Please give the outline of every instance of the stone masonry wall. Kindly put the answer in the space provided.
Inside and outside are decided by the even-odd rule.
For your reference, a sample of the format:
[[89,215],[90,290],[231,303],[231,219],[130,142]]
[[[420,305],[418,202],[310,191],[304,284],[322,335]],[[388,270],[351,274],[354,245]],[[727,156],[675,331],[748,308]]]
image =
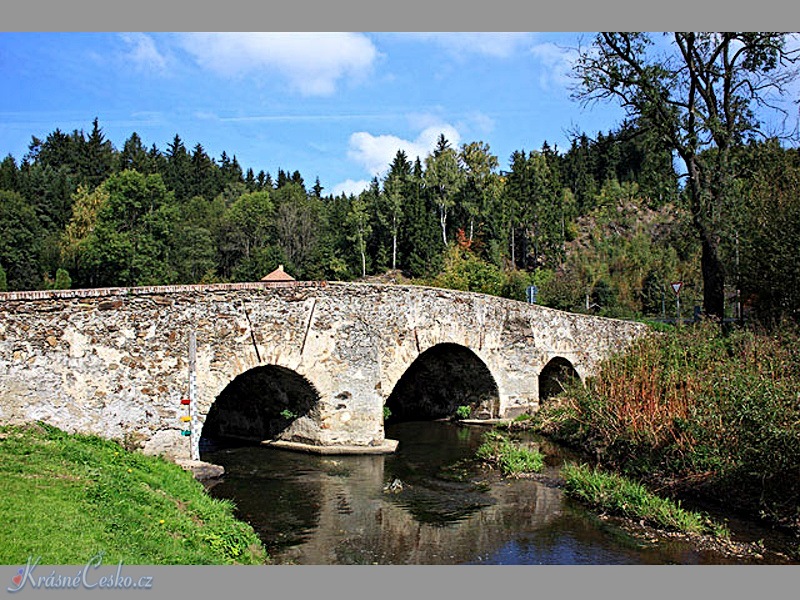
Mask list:
[[180,458],[189,457],[189,439],[181,436],[180,416],[186,413],[180,402],[188,393],[188,332],[197,332],[197,405],[200,426],[217,396],[237,376],[261,364],[288,367],[307,379],[321,396],[317,407],[291,425],[280,437],[325,445],[378,445],[384,440],[382,407],[397,381],[422,352],[440,343],[455,343],[469,348],[487,365],[497,384],[500,397],[499,416],[511,416],[538,406],[538,375],[552,357],[566,358],[583,378],[591,373],[603,357],[622,348],[646,330],[642,324],[572,314],[491,296],[413,286],[304,282],[289,284],[230,284],[120,289],[0,293],[0,422],[42,420],[70,431],[82,431],[139,443],[145,451]]

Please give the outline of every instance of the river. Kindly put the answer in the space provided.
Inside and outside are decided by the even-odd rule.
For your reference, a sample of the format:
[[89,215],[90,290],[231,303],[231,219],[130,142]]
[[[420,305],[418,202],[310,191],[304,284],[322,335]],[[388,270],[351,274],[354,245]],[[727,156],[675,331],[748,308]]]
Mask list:
[[[768,555],[761,559],[732,558],[710,550],[700,550],[688,542],[668,540],[650,544],[630,535],[612,521],[604,520],[565,496],[557,484],[559,468],[570,455],[565,449],[526,433],[517,433],[529,443],[538,444],[547,457],[545,471],[537,478],[509,479],[470,461],[487,428],[440,421],[387,424],[386,436],[401,441],[395,454],[373,456],[321,456],[259,446],[209,448],[200,458],[226,467],[224,479],[209,489],[210,495],[235,501],[237,517],[252,524],[276,563],[318,565],[373,564],[436,565],[465,564],[516,565],[711,564],[782,563],[785,559]],[[744,528],[739,534],[757,540],[766,533]]]

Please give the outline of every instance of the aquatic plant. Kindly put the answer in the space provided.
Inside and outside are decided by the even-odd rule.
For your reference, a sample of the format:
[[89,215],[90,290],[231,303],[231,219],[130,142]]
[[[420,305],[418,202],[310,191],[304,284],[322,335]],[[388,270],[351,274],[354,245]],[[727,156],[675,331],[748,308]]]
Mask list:
[[544,456],[536,449],[524,446],[512,440],[498,431],[489,431],[484,434],[483,442],[476,452],[476,457],[499,468],[503,475],[517,475],[528,472],[540,472],[544,465]]

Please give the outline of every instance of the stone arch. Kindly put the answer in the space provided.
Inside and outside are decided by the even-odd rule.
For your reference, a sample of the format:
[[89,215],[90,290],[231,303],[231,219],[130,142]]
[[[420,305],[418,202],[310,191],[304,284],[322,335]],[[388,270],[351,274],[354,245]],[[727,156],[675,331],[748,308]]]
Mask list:
[[384,405],[391,411],[388,421],[429,420],[453,417],[460,406],[469,406],[471,418],[493,418],[499,414],[499,389],[495,378],[484,360],[470,349],[460,344],[446,342],[433,345],[418,355],[395,384]]
[[551,359],[545,366],[540,373],[538,379],[539,401],[543,402],[552,397],[562,392],[568,383],[577,379],[581,379],[579,374],[572,362],[565,358],[558,356]]
[[294,370],[279,365],[262,365],[250,369],[235,377],[214,400],[204,420],[201,437],[207,440],[235,440],[253,443],[284,437],[295,421],[308,415],[317,406],[321,395],[308,379]]

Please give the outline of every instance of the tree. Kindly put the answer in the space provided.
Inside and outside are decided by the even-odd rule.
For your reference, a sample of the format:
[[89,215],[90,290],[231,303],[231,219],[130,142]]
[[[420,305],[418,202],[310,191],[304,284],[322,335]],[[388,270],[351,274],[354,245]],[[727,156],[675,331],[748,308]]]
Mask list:
[[111,173],[114,156],[114,148],[110,141],[105,138],[97,118],[94,118],[92,130],[82,147],[82,159],[80,180],[92,188],[101,184]]
[[232,204],[225,217],[228,228],[228,233],[238,255],[242,260],[249,261],[255,256],[257,250],[270,244],[275,238],[274,219],[275,207],[267,190],[259,192],[246,193],[242,195]]
[[304,193],[306,192],[304,180],[299,171],[295,170],[292,174],[291,179],[291,183],[297,184],[303,189]]
[[191,177],[188,184],[187,193],[190,197],[196,196],[200,196],[211,199],[219,192],[221,188],[219,180],[219,169],[211,158],[210,158],[201,144],[197,143],[194,147],[191,156]]
[[127,286],[167,284],[174,280],[174,273],[169,260],[174,225],[177,219],[178,211],[171,192],[168,193],[160,174],[146,175],[133,171],[124,171],[110,177],[104,184],[108,197],[99,207],[94,227],[85,246],[84,264],[91,275],[90,284],[104,286],[123,285]]
[[372,230],[366,201],[362,197],[365,193],[364,191],[358,198],[352,197],[350,201],[350,209],[348,213],[346,222],[348,227],[349,233],[348,238],[351,242],[355,243],[361,259],[361,271],[362,277],[366,277],[366,246],[367,240]]
[[174,192],[176,200],[181,201],[191,196],[189,192],[192,171],[191,158],[180,136],[177,133],[167,148],[165,169],[163,177],[167,188]]
[[68,168],[64,166],[56,168],[46,164],[37,163],[35,164],[23,163],[18,175],[18,190],[28,203],[35,211],[43,228],[49,232],[61,231],[69,219],[71,211],[71,201],[72,194],[75,190],[74,179],[69,175]]
[[61,235],[60,249],[62,262],[68,266],[78,278],[80,284],[89,284],[88,273],[84,281],[84,270],[82,262],[90,236],[96,226],[99,210],[108,201],[109,195],[105,186],[100,186],[91,191],[80,185],[73,196],[72,211],[72,216]]
[[321,184],[319,177],[316,177],[315,182],[313,186],[311,191],[313,196],[319,199],[322,197],[323,186]]
[[140,137],[136,132],[133,132],[129,138],[124,143],[121,151],[117,157],[117,171],[131,170],[135,170],[141,173],[146,174],[153,172],[151,160],[147,150],[144,146]]
[[353,278],[353,272],[350,267],[349,257],[352,253],[353,249],[349,239],[349,233],[348,217],[352,195],[349,199],[346,194],[342,193],[328,198],[322,204],[323,218],[327,226],[320,244],[322,267],[323,273],[337,280],[348,280]]
[[488,212],[488,207],[493,204],[492,192],[496,190],[497,186],[493,185],[493,179],[498,176],[495,172],[499,165],[498,158],[490,153],[489,145],[482,142],[472,142],[468,144],[463,144],[461,148],[460,157],[465,169],[464,193],[463,206],[469,217],[469,240],[472,241],[474,237],[474,226],[475,220]]
[[742,193],[746,200],[737,215],[735,247],[738,279],[743,298],[755,317],[767,324],[773,325],[788,317],[800,323],[800,262],[797,257],[800,246],[800,152],[797,148],[783,149],[775,139],[748,148],[745,161],[748,166],[742,180]]
[[213,275],[215,269],[216,247],[211,232],[207,228],[189,223],[181,222],[175,227],[174,242],[174,251],[171,257],[176,273],[176,279],[178,283],[199,283],[204,276]]
[[18,191],[18,169],[14,158],[9,154],[0,164],[0,190],[14,191]]
[[537,152],[531,152],[526,156],[524,152],[514,152],[512,156],[511,171],[507,178],[506,192],[511,198],[509,205],[515,207],[517,224],[523,226],[523,265],[528,268],[532,245],[533,268],[540,267],[545,260],[554,264],[560,256],[563,243],[560,202],[562,198],[557,182],[550,171],[548,161],[544,154]]
[[392,270],[397,270],[398,237],[403,217],[403,206],[411,172],[411,165],[404,151],[398,149],[385,179],[382,198],[384,210],[380,212],[382,219],[386,222],[392,237]]
[[33,208],[18,193],[0,190],[0,248],[0,263],[6,268],[7,287],[12,290],[36,289],[42,282],[40,264],[42,229]]
[[413,277],[435,274],[441,266],[443,257],[437,239],[440,239],[439,225],[436,213],[436,209],[428,195],[424,185],[423,166],[418,156],[412,167],[408,180],[408,189],[401,230],[398,236],[399,254],[405,271]]
[[602,32],[597,35],[591,47],[580,50],[574,73],[581,82],[574,96],[584,102],[617,99],[631,118],[659,135],[660,141],[676,153],[686,167],[687,192],[694,228],[702,247],[703,302],[706,315],[722,319],[725,313],[725,270],[720,248],[725,229],[726,211],[733,175],[732,153],[747,137],[760,131],[763,126],[753,109],[777,109],[772,97],[785,94],[787,85],[797,76],[792,66],[798,60],[798,50],[786,50],[787,34],[771,32],[674,32],[669,46],[662,52],[649,34],[638,32]]
[[455,197],[463,183],[463,172],[460,165],[458,153],[451,147],[444,134],[440,134],[434,152],[425,158],[425,172],[424,179],[426,187],[430,190],[437,204],[443,244],[447,247],[447,220],[449,212],[455,204]]
[[432,285],[445,288],[484,293],[499,296],[503,291],[505,282],[502,271],[496,266],[482,260],[468,249],[469,242],[464,232],[459,230],[459,240],[464,243],[453,244],[446,250],[443,269],[432,281]]
[[311,258],[316,248],[322,229],[320,200],[314,196],[308,197],[301,185],[294,183],[288,183],[272,194],[276,206],[275,217],[275,226],[277,237],[277,241],[289,266],[295,270],[298,276],[305,276]]
[[572,138],[570,150],[564,155],[564,182],[573,192],[579,212],[588,212],[592,207],[592,200],[599,186],[594,176],[596,154],[592,150],[592,145],[586,133]]
[[62,268],[58,268],[56,272],[53,288],[57,290],[70,289],[72,285],[72,281],[68,271]]
[[235,154],[232,159],[228,157],[226,152],[223,151],[220,158],[219,170],[223,186],[231,184],[242,183],[245,181],[241,167],[238,162]]

